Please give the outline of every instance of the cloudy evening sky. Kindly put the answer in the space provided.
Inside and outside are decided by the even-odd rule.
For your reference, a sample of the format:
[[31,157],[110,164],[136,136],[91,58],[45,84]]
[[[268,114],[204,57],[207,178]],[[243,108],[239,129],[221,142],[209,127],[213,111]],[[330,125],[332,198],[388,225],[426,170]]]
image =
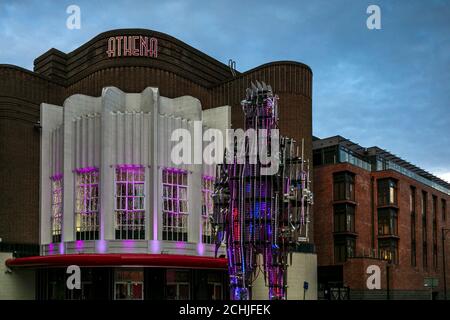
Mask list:
[[[244,71],[270,61],[281,60],[294,60],[308,64],[314,72],[313,127],[315,136],[326,137],[339,134],[367,147],[377,145],[445,179],[450,182],[450,0],[421,1],[392,0],[280,1],[213,1],[75,1],[10,1],[0,0],[0,64],[14,64],[32,70],[34,58],[53,47],[65,52],[70,52],[103,31],[119,28],[145,28],[167,33],[225,63],[231,58],[236,59],[238,71]],[[382,13],[382,30],[368,30],[366,26],[366,9],[371,4],[379,5]],[[67,6],[76,3],[81,9],[81,30],[66,29]]]

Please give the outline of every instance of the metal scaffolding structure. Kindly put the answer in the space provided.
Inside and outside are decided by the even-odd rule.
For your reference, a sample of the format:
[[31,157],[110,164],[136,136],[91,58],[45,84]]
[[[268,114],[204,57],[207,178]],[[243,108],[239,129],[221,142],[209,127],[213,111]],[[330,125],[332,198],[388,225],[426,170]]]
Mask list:
[[[269,292],[269,300],[287,299],[287,268],[290,263],[292,253],[299,241],[308,241],[308,228],[310,208],[313,200],[310,183],[309,161],[303,158],[303,140],[301,147],[296,146],[294,139],[260,133],[278,129],[278,96],[274,95],[270,86],[258,82],[247,90],[245,99],[241,102],[245,116],[245,130],[254,129],[258,134],[258,146],[270,155],[272,149],[278,150],[272,159],[278,162],[276,173],[269,175],[264,172],[269,164],[262,164],[260,149],[258,160],[252,164],[251,158],[255,149],[250,141],[244,139],[243,146],[245,162],[239,161],[239,142],[234,141],[234,155],[228,148],[226,157],[230,160],[218,166],[213,197],[214,207],[212,222],[217,249],[225,242],[227,250],[231,300],[250,300],[252,284],[262,270]],[[278,144],[278,148],[273,148],[272,144]]]

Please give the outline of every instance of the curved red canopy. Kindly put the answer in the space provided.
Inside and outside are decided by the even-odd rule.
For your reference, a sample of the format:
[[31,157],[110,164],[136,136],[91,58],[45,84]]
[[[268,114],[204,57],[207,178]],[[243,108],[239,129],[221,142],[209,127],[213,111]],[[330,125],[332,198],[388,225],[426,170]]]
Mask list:
[[37,256],[9,259],[6,261],[6,265],[11,268],[18,267],[60,267],[72,265],[93,267],[108,266],[137,266],[160,267],[194,268],[199,269],[227,269],[227,259],[223,258],[218,258],[197,256],[162,254],[68,254],[66,255]]

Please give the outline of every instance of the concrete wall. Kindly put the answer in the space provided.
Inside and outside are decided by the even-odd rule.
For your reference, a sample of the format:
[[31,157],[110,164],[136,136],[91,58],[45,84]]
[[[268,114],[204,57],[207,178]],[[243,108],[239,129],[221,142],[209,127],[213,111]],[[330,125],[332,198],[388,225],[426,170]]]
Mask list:
[[31,300],[35,299],[35,271],[31,270],[14,270],[11,272],[6,268],[5,263],[6,260],[12,258],[12,253],[8,253],[0,252],[0,300]]
[[[293,254],[292,263],[288,268],[288,276],[287,285],[288,283],[287,296],[287,300],[304,300],[304,281],[308,282],[309,286],[305,293],[305,300],[317,300],[317,255],[309,253],[296,253]],[[252,300],[268,300],[268,289],[265,285],[264,280],[264,276],[261,272],[253,284],[252,293]]]
[[[126,252],[147,252],[158,253],[162,251],[180,254],[214,255],[214,245],[202,244],[202,176],[214,177],[216,166],[196,161],[195,150],[201,156],[207,143],[202,141],[203,135],[212,125],[223,131],[230,126],[230,106],[224,106],[203,111],[199,100],[189,95],[172,99],[160,96],[158,88],[147,88],[141,93],[126,93],[114,87],[105,87],[100,98],[78,94],[68,97],[64,103],[64,108],[42,103],[41,114],[42,136],[41,164],[41,234],[42,254]],[[145,241],[128,242],[121,252],[122,241],[115,241],[114,224],[114,186],[116,165],[135,164],[145,167]],[[162,240],[162,170],[167,167],[185,170],[188,174],[188,241],[175,246]],[[100,227],[100,241],[75,241],[74,221],[75,217],[75,170],[94,166],[100,170]],[[56,174],[63,174],[63,226],[62,234],[63,244],[51,244],[51,182],[49,177]],[[177,129],[186,129],[190,134],[192,142],[184,147],[191,147],[194,164],[175,164],[171,159],[172,148],[180,142],[171,140],[171,135]]]

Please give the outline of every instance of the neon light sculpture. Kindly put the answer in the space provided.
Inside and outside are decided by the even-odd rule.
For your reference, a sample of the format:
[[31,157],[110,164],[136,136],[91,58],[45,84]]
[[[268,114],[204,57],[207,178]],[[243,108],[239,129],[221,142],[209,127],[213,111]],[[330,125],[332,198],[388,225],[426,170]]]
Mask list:
[[[265,282],[269,289],[269,299],[274,300],[287,299],[287,274],[288,260],[299,241],[307,237],[307,226],[310,207],[312,203],[312,194],[310,190],[309,169],[309,161],[303,160],[303,141],[301,155],[293,139],[282,137],[273,138],[268,135],[265,139],[268,146],[272,143],[279,143],[279,169],[274,175],[262,175],[260,170],[264,167],[259,160],[254,164],[238,163],[236,153],[237,149],[235,144],[232,160],[218,166],[213,197],[214,207],[212,222],[216,243],[216,252],[225,240],[227,250],[231,300],[251,300],[251,286],[261,269],[264,274]],[[274,95],[270,86],[257,82],[256,87],[252,82],[252,89],[247,89],[246,99],[241,102],[245,116],[245,129],[278,129],[278,96]],[[245,144],[245,157],[249,158],[249,145],[248,140]]]

